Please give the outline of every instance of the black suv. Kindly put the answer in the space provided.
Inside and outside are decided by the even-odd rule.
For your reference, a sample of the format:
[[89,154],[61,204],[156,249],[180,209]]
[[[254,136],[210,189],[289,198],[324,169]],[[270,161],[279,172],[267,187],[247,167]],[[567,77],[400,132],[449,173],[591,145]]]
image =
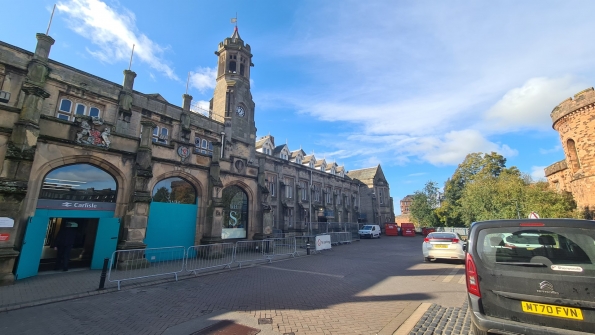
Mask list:
[[524,220],[503,220],[476,222],[470,228],[466,260],[466,273],[468,297],[474,335],[483,335],[487,333],[504,334],[574,334],[595,333],[595,221],[564,219],[528,219]]

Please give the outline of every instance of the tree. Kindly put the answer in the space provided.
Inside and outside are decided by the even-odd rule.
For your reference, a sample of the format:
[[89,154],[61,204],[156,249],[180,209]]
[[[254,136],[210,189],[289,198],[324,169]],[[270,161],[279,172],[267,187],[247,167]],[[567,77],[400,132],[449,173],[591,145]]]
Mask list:
[[436,182],[428,181],[422,191],[417,191],[414,193],[412,203],[410,207],[410,212],[412,217],[416,223],[421,226],[433,227],[441,225],[440,221],[435,212],[436,208],[438,208],[440,204],[439,199],[439,191]]
[[170,201],[170,194],[169,190],[165,187],[160,187],[155,193],[153,197],[153,201],[158,202],[162,202],[169,203]]

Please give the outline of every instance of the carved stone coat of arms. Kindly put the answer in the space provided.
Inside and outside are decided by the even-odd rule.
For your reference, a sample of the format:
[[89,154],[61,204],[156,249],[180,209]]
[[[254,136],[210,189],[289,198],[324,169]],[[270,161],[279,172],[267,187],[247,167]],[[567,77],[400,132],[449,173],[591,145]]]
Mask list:
[[80,144],[94,145],[95,146],[109,148],[111,142],[110,141],[109,137],[111,133],[111,129],[109,125],[103,125],[103,119],[96,117],[92,117],[82,118],[83,117],[75,119],[79,124],[81,129],[76,135],[76,142]]

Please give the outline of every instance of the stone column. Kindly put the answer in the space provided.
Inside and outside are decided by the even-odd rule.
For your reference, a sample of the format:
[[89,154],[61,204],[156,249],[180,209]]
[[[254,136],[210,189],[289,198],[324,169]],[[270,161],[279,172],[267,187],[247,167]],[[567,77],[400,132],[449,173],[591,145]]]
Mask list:
[[[141,249],[146,248],[144,241],[148,220],[149,209],[152,196],[148,185],[153,176],[152,173],[152,132],[156,125],[150,120],[141,120],[142,129],[141,140],[136,157],[136,165],[134,169],[134,174],[132,182],[132,192],[129,203],[129,209],[122,221],[122,239],[118,245],[118,250]],[[135,266],[148,266],[148,261],[143,258],[137,258],[140,254],[130,258],[122,258],[118,260],[118,267],[124,268],[133,262]]]
[[261,220],[252,224],[257,226],[258,231],[254,234],[253,239],[256,240],[272,237],[273,227],[274,226],[272,208],[269,201],[269,191],[266,186],[265,173],[265,160],[260,158],[259,163],[258,181],[257,192],[257,198],[255,202],[260,205],[259,211],[261,212],[255,216]]
[[213,153],[209,173],[208,195],[210,198],[208,207],[206,212],[205,229],[201,240],[201,244],[210,244],[224,242],[221,238],[223,218],[223,205],[222,198],[223,184],[220,178],[220,171],[219,158],[221,154],[221,142],[213,142]]
[[190,135],[191,131],[190,126],[190,107],[193,97],[187,94],[183,94],[183,107],[181,115],[181,127],[179,133],[179,140],[183,142],[190,142]]
[[133,88],[134,80],[136,76],[135,72],[128,70],[124,70],[124,81],[119,96],[118,118],[116,122],[116,132],[126,133],[128,129],[130,122],[132,114],[133,94]]
[[42,34],[36,35],[38,41],[34,55],[27,67],[27,75],[22,88],[24,98],[18,121],[14,124],[11,136],[7,144],[7,150],[5,158],[1,165],[0,178],[0,217],[6,217],[14,219],[14,227],[0,228],[0,232],[9,234],[8,240],[0,242],[0,285],[6,285],[14,282],[14,276],[12,272],[15,260],[19,253],[15,248],[19,248],[26,225],[25,221],[20,221],[22,204],[24,198],[28,191],[27,184],[30,177],[39,131],[39,122],[43,100],[51,95],[44,89],[50,70],[48,63],[48,58],[51,47],[55,41],[52,37]]

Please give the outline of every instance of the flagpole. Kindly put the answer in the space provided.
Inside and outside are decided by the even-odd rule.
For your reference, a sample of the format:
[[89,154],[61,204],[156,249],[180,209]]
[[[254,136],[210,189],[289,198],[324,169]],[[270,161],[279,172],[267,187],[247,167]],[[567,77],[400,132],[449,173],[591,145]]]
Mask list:
[[51,25],[54,13],[56,6],[56,4],[54,4],[52,12],[48,25],[46,32],[46,36],[47,34],[49,37],[49,32]]

